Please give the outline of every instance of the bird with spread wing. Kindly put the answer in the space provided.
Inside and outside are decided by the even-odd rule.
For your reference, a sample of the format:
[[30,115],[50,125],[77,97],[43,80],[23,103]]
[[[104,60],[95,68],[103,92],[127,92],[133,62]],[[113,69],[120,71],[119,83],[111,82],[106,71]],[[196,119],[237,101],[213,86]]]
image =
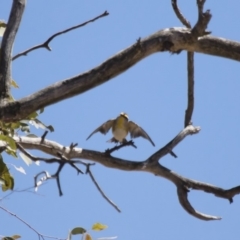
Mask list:
[[113,137],[107,142],[113,142],[118,143],[118,142],[122,143],[126,143],[127,141],[125,137],[126,137],[129,132],[132,139],[133,138],[142,137],[150,141],[153,146],[155,146],[155,145],[152,140],[146,132],[139,126],[135,123],[131,121],[129,121],[128,116],[126,113],[122,112],[116,119],[111,119],[104,123],[92,132],[86,140],[87,140],[94,134],[98,132],[100,132],[103,134],[105,134],[112,128]]

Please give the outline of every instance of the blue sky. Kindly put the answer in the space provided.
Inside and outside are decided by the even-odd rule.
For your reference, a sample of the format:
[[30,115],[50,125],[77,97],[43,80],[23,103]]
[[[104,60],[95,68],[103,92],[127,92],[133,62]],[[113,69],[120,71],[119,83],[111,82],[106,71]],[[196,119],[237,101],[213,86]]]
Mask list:
[[[3,200],[0,204],[28,222],[41,233],[64,238],[70,229],[79,225],[89,229],[94,222],[101,222],[109,226],[107,230],[93,235],[95,238],[105,236],[118,236],[118,240],[177,239],[215,239],[222,240],[239,238],[240,198],[236,196],[233,204],[203,192],[191,191],[188,198],[196,209],[202,212],[223,217],[221,221],[206,222],[194,218],[184,211],[178,201],[175,185],[165,180],[147,173],[131,172],[109,169],[97,164],[92,169],[93,174],[104,191],[118,206],[123,212],[119,214],[103,199],[87,175],[78,176],[74,170],[69,167],[64,168],[61,174],[61,182],[64,195],[59,197],[55,181],[50,181],[40,188],[37,194],[30,192],[16,192]],[[51,42],[52,52],[42,49],[32,52],[26,57],[21,57],[13,62],[12,76],[21,88],[13,91],[14,98],[19,99],[51,84],[90,70],[118,52],[135,43],[136,39],[145,37],[164,28],[182,26],[174,14],[170,1],[79,1],[40,0],[42,1],[28,1],[24,16],[14,46],[13,55],[44,41],[54,33],[92,18],[107,10],[110,15],[84,27],[58,37]],[[114,156],[137,161],[145,159],[167,143],[183,129],[185,112],[187,101],[187,81],[186,52],[176,55],[165,52],[152,55],[109,82],[85,93],[46,108],[40,118],[44,123],[53,125],[56,131],[48,134],[47,138],[65,145],[77,142],[79,147],[100,151],[113,146],[106,142],[112,135],[96,134],[86,142],[86,137],[103,122],[118,115],[122,111],[127,112],[131,120],[143,127],[155,143],[155,149],[148,141],[139,138],[134,141],[138,148],[125,148],[113,154]],[[240,100],[239,63],[231,60],[195,53],[195,107],[192,120],[194,124],[202,129],[199,134],[188,137],[174,149],[178,159],[168,156],[160,160],[163,165],[186,177],[216,185],[225,188],[230,188],[240,184],[239,121],[240,117],[239,104]],[[214,36],[240,41],[239,22],[239,14],[240,2],[236,0],[226,2],[209,0],[205,5],[205,9],[210,9],[213,16],[208,28]],[[10,166],[11,172],[15,179],[15,189],[20,190],[33,186],[33,178],[39,171],[46,170],[53,174],[58,166],[44,164],[27,166],[20,158],[16,160],[4,155],[5,162],[24,167],[28,175],[23,175]],[[38,239],[36,234],[9,214],[1,211],[0,235],[20,234],[23,239]],[[197,18],[197,10],[195,1],[188,2],[180,1],[180,7],[193,26]],[[10,9],[11,1],[1,1],[0,18],[7,20]],[[32,129],[35,134],[42,135],[42,130]],[[35,155],[42,156],[41,152],[34,152]],[[0,197],[6,196],[1,192]]]

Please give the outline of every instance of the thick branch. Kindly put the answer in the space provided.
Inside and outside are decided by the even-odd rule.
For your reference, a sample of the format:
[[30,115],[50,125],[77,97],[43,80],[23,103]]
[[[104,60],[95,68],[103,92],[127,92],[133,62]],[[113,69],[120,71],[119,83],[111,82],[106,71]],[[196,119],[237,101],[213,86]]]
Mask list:
[[240,186],[235,187],[227,190],[205,183],[200,182],[185,178],[175,173],[158,163],[157,159],[159,159],[168,153],[169,153],[169,148],[171,149],[174,147],[196,128],[192,126],[188,126],[164,147],[144,161],[133,161],[117,158],[103,152],[99,152],[80,148],[76,148],[65,147],[55,142],[44,139],[44,143],[41,143],[41,138],[15,137],[15,140],[21,144],[25,148],[38,150],[57,157],[60,153],[68,159],[84,159],[97,162],[107,167],[127,171],[137,171],[148,172],[167,179],[176,185],[180,204],[189,213],[195,217],[204,220],[218,220],[220,217],[211,216],[198,212],[192,207],[187,198],[187,194],[190,189],[199,190],[214,194],[215,196],[227,199],[232,203],[232,199],[235,195],[240,193]]
[[29,96],[8,104],[0,107],[0,120],[5,121],[13,121],[22,119],[34,111],[58,102],[76,95],[81,94],[89,90],[106,82],[125,71],[141,60],[154,53],[162,51],[169,51],[176,52],[182,49],[189,51],[193,51],[229,58],[235,60],[240,61],[240,43],[220,38],[212,37],[208,36],[197,39],[193,41],[190,30],[185,28],[173,28],[160,31],[140,41],[112,57],[97,67],[89,71],[72,78],[57,82]]
[[35,46],[31,48],[20,53],[19,53],[12,58],[13,61],[21,56],[25,56],[30,52],[37,49],[41,48],[45,48],[50,51],[51,51],[51,48],[49,47],[49,43],[56,37],[62,34],[64,34],[75,29],[82,27],[91,22],[93,22],[100,18],[104,17],[110,14],[106,11],[104,13],[90,20],[78,25],[72,27],[56,33],[54,34],[50,37],[43,43]]
[[178,187],[177,190],[178,195],[180,204],[181,204],[184,209],[190,214],[200,219],[205,220],[220,220],[221,218],[222,217],[218,217],[204,214],[197,211],[192,207],[188,200],[187,195],[188,194],[189,190],[183,187]]
[[14,0],[13,2],[11,11],[7,25],[2,41],[1,48],[0,69],[0,101],[5,100],[5,104],[9,98],[10,94],[11,69],[11,56],[13,44],[19,27],[24,10],[25,6],[25,0]]

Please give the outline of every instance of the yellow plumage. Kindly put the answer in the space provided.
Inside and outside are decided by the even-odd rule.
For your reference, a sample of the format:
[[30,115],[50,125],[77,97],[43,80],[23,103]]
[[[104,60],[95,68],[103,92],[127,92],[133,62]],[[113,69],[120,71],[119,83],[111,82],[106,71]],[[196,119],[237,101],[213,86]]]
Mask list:
[[151,139],[145,131],[139,126],[135,123],[131,121],[128,121],[128,116],[127,114],[122,112],[116,119],[108,120],[108,121],[104,123],[92,132],[87,139],[88,140],[93,134],[97,132],[101,132],[102,134],[106,134],[112,127],[113,138],[110,139],[109,142],[118,142],[123,143],[127,141],[125,137],[126,137],[129,132],[131,136],[131,138],[141,137],[140,136],[150,141],[153,146],[155,146],[155,145]]

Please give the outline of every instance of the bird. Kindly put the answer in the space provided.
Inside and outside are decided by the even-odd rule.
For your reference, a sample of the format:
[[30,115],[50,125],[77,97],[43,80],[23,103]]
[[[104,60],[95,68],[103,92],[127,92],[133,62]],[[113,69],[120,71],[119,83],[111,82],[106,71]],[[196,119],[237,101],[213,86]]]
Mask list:
[[153,146],[155,146],[154,142],[152,140],[149,136],[140,126],[133,122],[129,120],[128,116],[125,112],[121,112],[119,116],[117,118],[109,120],[104,123],[96,129],[88,136],[86,140],[87,140],[94,134],[98,132],[105,134],[112,128],[113,137],[109,140],[107,141],[109,142],[120,143],[122,144],[127,142],[126,137],[129,132],[132,139],[133,138],[142,137],[150,141]]

